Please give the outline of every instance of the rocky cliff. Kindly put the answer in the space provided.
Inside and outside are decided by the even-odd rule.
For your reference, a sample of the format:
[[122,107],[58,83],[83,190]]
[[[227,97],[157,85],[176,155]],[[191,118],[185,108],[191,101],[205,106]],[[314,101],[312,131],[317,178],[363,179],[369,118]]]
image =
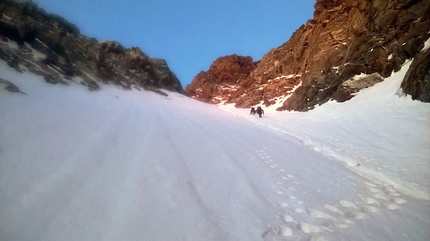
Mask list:
[[[248,107],[258,104],[272,105],[281,97],[290,97],[277,109],[305,111],[311,109],[318,104],[322,104],[331,99],[339,101],[346,101],[353,97],[351,94],[376,83],[391,75],[393,71],[398,71],[406,60],[418,57],[408,75],[402,86],[405,92],[414,98],[423,101],[429,101],[430,90],[429,75],[429,53],[419,53],[429,36],[430,30],[430,0],[376,0],[372,1],[362,0],[341,1],[337,0],[317,0],[315,4],[314,18],[308,21],[297,30],[293,34],[287,42],[267,53],[245,79],[241,79],[236,82],[238,86],[233,93],[229,93],[227,102],[236,103],[236,107]],[[200,89],[197,76],[186,90],[190,96],[195,97],[196,89]],[[206,88],[210,88],[209,82],[213,82],[217,87],[223,79],[216,79],[216,75],[212,75],[211,80],[206,79]],[[216,91],[210,96],[206,96],[203,100],[212,100],[224,94]],[[360,74],[361,78],[351,78]]]
[[229,100],[234,93],[236,92],[240,85],[256,67],[257,63],[253,62],[252,56],[242,56],[232,55],[230,56],[221,57],[214,61],[207,72],[200,72],[193,80],[191,84],[187,86],[185,90],[187,95],[201,101],[217,104]]
[[183,93],[183,88],[174,73],[170,71],[165,60],[149,57],[136,47],[128,49],[113,41],[105,41],[99,42],[95,39],[83,36],[77,27],[59,16],[47,13],[31,1],[22,1],[0,0],[0,58],[6,61],[8,65],[19,71],[29,71],[43,76],[48,83],[57,84],[55,83],[67,84],[71,81],[78,82],[92,90],[100,89],[99,83],[114,84],[127,89],[133,88],[151,90],[161,93],[160,88]]

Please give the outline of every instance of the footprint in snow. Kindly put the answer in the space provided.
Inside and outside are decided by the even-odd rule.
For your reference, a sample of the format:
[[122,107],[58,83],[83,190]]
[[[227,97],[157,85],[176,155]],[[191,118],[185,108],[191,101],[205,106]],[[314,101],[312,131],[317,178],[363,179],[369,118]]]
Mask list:
[[302,208],[298,207],[299,208],[295,208],[294,212],[299,213],[303,213],[306,211]]
[[288,207],[288,204],[284,202],[282,202],[280,203],[277,204],[281,207],[284,208]]
[[385,187],[383,188],[385,189],[383,189],[386,194],[390,196],[400,196],[400,194],[395,190],[393,186],[389,185],[391,186]]
[[[365,211],[372,212],[377,212],[378,209],[369,205],[377,205],[389,210],[396,210],[401,208],[398,206],[407,202],[406,200],[401,198],[400,195],[394,187],[395,186],[386,184],[382,187],[378,189],[378,186],[368,182],[366,182],[366,189],[372,197],[368,197],[363,201],[369,206],[364,207]],[[379,201],[375,200],[378,199]]]
[[389,203],[384,203],[383,206],[384,207],[389,210],[393,210],[400,209],[400,205],[399,207],[396,203],[392,202],[387,202]]
[[376,185],[372,183],[368,182],[365,182],[365,186],[366,185],[370,187],[376,187]]
[[375,213],[379,211],[379,209],[373,206],[367,205],[363,207],[363,210],[366,212],[371,213]]
[[292,236],[293,232],[293,230],[289,227],[286,225],[280,225],[277,229],[278,236],[279,235],[285,237]]
[[396,197],[392,199],[393,202],[397,204],[402,204],[407,202],[407,201],[401,198]]
[[322,230],[321,229],[319,226],[305,222],[300,222],[297,227],[297,229],[301,231],[306,234],[313,233],[318,233]]
[[327,204],[325,204],[324,207],[325,208],[328,210],[332,211],[330,212],[338,213],[342,215],[344,214],[337,208],[331,205]]
[[368,198],[363,198],[363,200],[366,204],[373,205],[378,205],[379,207],[380,203],[381,202],[379,202],[375,199],[371,197],[366,197]]
[[310,217],[318,219],[334,219],[332,220],[336,219],[332,216],[321,211],[313,209],[308,209],[307,212],[308,213]]
[[327,240],[323,237],[325,236],[319,235],[315,235],[317,236],[312,236],[307,240],[310,241],[325,241]]
[[293,217],[287,214],[283,214],[285,215],[282,215],[282,219],[287,223],[294,223],[295,221]]
[[339,200],[339,204],[343,207],[347,208],[351,208],[358,209],[358,208],[354,203],[344,200]]
[[[400,196],[395,189],[389,186],[388,187],[378,188],[378,186],[372,183],[365,183],[366,188],[370,195],[370,197],[362,197],[362,205],[359,207],[357,203],[342,199],[338,201],[339,208],[329,204],[323,206],[328,213],[320,210],[304,207],[302,202],[297,200],[295,196],[288,196],[289,200],[296,204],[289,208],[294,212],[299,215],[306,212],[310,218],[314,219],[315,224],[313,224],[303,220],[295,220],[291,215],[285,214],[280,216],[285,223],[275,228],[276,234],[283,237],[288,237],[293,235],[293,231],[296,229],[302,232],[302,233],[310,235],[308,240],[325,240],[324,236],[320,233],[331,232],[333,231],[328,227],[334,227],[342,229],[347,228],[355,223],[351,220],[365,219],[367,215],[379,212],[381,208],[392,210],[400,209],[400,205],[407,202],[407,201],[399,197]],[[279,203],[278,205],[284,208],[288,208],[290,203]],[[287,175],[288,177],[283,176],[282,179],[286,181],[293,177],[292,175]],[[282,192],[278,190],[277,194],[282,194]],[[274,182],[278,184],[281,182]]]
[[281,237],[288,237],[293,236],[293,229],[287,225],[283,224],[282,225],[278,225],[280,226],[270,228],[267,230],[262,234],[262,238],[265,240],[277,240]]
[[351,211],[349,212],[348,212],[344,215],[347,217],[353,219],[363,219],[367,216],[364,213],[356,211]]
[[[359,218],[365,218],[358,212],[354,213],[354,217],[349,217],[351,216],[346,215],[346,219],[343,215],[344,214],[340,212],[340,210],[333,206],[329,205],[328,204],[328,209],[336,214],[336,217],[328,214],[321,211],[312,209],[308,209],[308,214],[313,218],[321,225],[329,230],[328,227],[332,227],[341,228],[343,229],[348,227],[352,224],[355,223],[349,219],[354,218],[354,219]],[[338,216],[339,213],[342,216]]]
[[384,193],[380,192],[376,192],[375,194],[374,192],[372,196],[375,198],[382,200],[387,200],[389,199]]

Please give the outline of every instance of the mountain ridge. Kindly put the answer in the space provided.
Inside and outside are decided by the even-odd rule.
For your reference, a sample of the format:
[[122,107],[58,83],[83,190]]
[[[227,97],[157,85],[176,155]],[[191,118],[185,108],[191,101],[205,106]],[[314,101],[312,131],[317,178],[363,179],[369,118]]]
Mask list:
[[119,42],[106,40],[99,42],[95,39],[82,35],[77,26],[69,22],[59,15],[47,13],[31,0],[21,1],[1,0],[0,5],[0,58],[6,61],[9,66],[20,72],[27,71],[43,76],[46,82],[54,84],[68,84],[68,81],[77,81],[92,91],[100,89],[100,83],[117,85],[125,89],[143,89],[163,93],[160,88],[183,93],[183,88],[177,77],[169,68],[165,59],[152,58],[144,53],[138,47],[124,48]]
[[[417,55],[424,46],[424,42],[428,39],[430,31],[430,8],[429,1],[423,0],[409,1],[399,0],[386,2],[382,0],[371,1],[357,0],[347,2],[326,0],[318,0],[315,4],[314,18],[308,21],[292,34],[291,38],[280,46],[269,51],[259,62],[254,70],[245,78],[237,82],[238,86],[227,98],[223,97],[223,92],[218,91],[214,87],[209,102],[193,94],[194,89],[201,88],[193,83],[185,89],[190,97],[211,103],[215,99],[226,99],[225,103],[234,103],[236,107],[245,108],[262,104],[269,106],[276,103],[278,99],[291,95],[277,110],[286,110],[307,111],[332,99],[341,102],[351,99],[360,89],[369,87],[398,71],[404,62],[417,56],[421,59],[416,62],[421,63],[419,71],[405,79],[402,87],[406,94],[410,94],[415,99],[426,102],[430,101],[428,91],[430,84],[428,71],[430,67],[426,63],[430,62],[428,54]],[[358,83],[351,84],[353,76],[364,74]],[[212,76],[212,82],[219,84],[216,76]],[[196,83],[200,82],[199,75],[192,80]],[[293,79],[285,78],[294,75]],[[210,75],[210,68],[206,74]]]

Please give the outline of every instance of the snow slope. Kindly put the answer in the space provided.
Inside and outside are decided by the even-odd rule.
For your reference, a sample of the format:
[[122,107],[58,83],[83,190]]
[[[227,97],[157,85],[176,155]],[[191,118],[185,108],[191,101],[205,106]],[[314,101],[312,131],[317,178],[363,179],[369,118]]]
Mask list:
[[0,77],[16,84],[26,95],[0,90],[0,240],[248,240],[428,240],[430,220],[430,111],[429,104],[420,103],[398,94],[401,79],[409,65],[385,81],[361,92],[350,101],[343,103],[330,102],[307,113],[266,111],[264,118],[249,115],[247,110],[204,104],[175,93],[165,97],[151,92],[125,91],[112,86],[103,86],[103,91],[89,92],[79,85],[65,86],[45,84],[39,76],[14,72],[1,62]]

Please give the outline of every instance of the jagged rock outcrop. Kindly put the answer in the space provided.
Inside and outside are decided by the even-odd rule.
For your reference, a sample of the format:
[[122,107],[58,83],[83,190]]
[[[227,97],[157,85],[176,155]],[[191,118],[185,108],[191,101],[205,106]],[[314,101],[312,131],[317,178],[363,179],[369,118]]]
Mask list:
[[407,93],[411,95],[413,99],[419,100],[425,102],[430,102],[430,48],[416,55],[412,63],[410,68],[406,74],[405,78],[401,86],[405,93]]
[[[345,101],[352,98],[351,94],[376,83],[391,75],[393,71],[398,71],[406,60],[416,57],[423,47],[430,34],[430,0],[376,0],[372,1],[362,0],[341,1],[337,0],[316,0],[314,18],[308,21],[297,30],[286,43],[272,50],[264,56],[255,68],[232,95],[228,102],[235,103],[237,107],[248,107],[261,103],[268,105],[273,104],[278,97],[291,95],[278,110],[289,110],[306,111],[318,104],[322,104],[331,99],[339,101]],[[404,89],[408,94],[417,93],[415,98],[426,101],[425,95],[428,84],[414,80],[407,80],[413,83],[403,85],[412,87]],[[426,62],[422,61],[418,65],[420,78],[429,79],[428,68],[424,66]],[[417,79],[415,72],[410,74],[408,79]],[[351,78],[359,74],[363,74],[360,80]]]
[[99,42],[95,39],[81,35],[78,28],[61,17],[57,15],[47,13],[31,1],[22,1],[0,0],[0,58],[6,61],[10,67],[14,68],[18,71],[29,71],[43,76],[48,83],[56,84],[57,83],[66,84],[70,81],[78,81],[92,91],[100,88],[99,83],[114,84],[127,89],[131,88],[153,90],[158,92],[160,88],[183,93],[183,89],[175,74],[169,69],[165,60],[152,58],[143,53],[139,48],[135,47],[128,49],[113,41],[105,41]]
[[226,101],[231,98],[232,93],[236,92],[240,85],[256,67],[256,64],[250,56],[245,56],[231,55],[218,58],[212,63],[208,71],[199,73],[193,80],[191,84],[186,87],[185,91],[188,96],[201,101],[217,104],[221,102]]

